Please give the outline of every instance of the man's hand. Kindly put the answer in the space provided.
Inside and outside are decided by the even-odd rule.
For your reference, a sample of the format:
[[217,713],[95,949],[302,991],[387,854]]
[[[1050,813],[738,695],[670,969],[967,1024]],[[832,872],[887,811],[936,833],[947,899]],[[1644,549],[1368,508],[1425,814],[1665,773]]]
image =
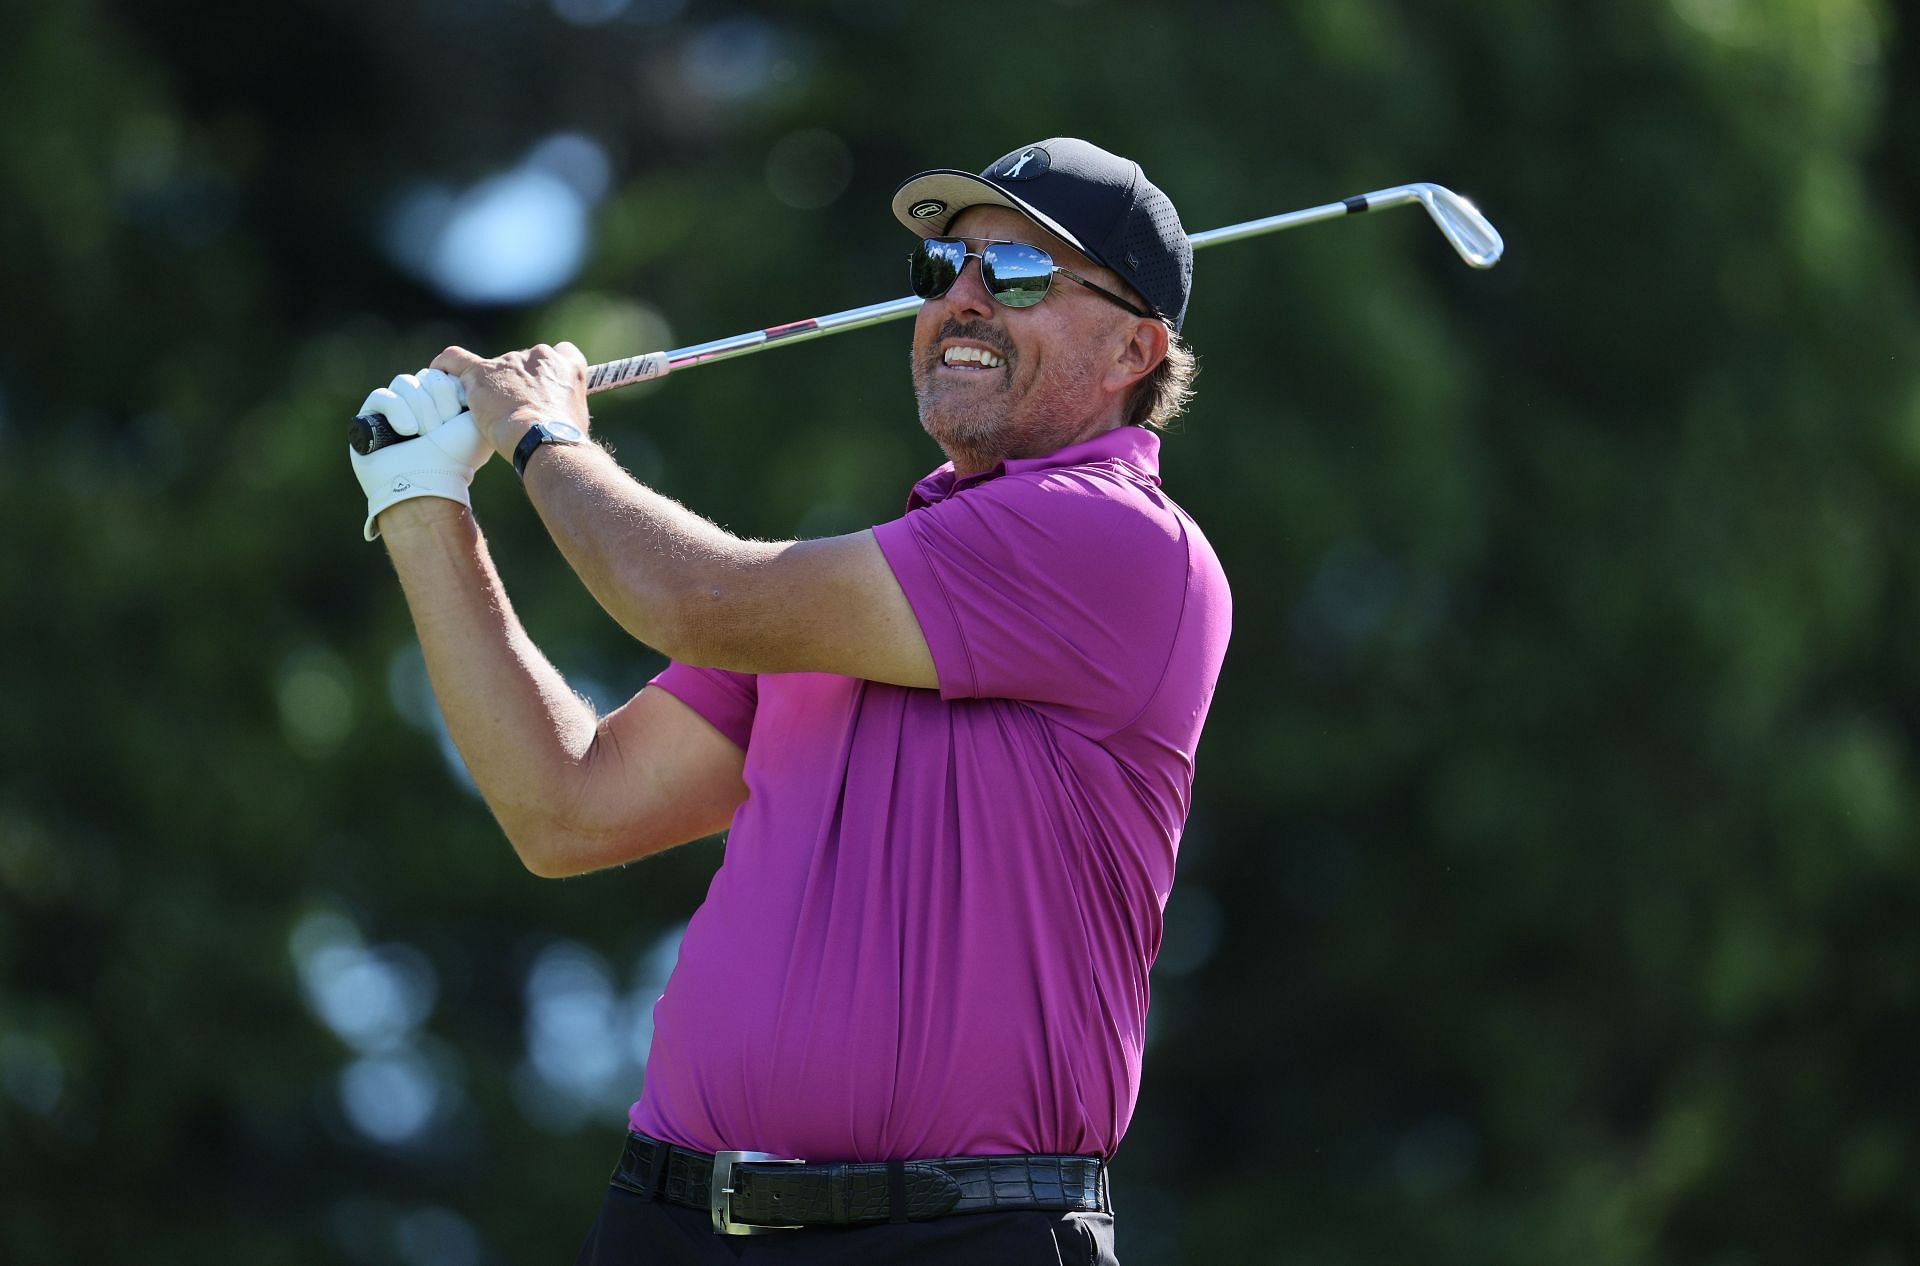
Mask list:
[[469,488],[474,473],[492,453],[474,421],[473,413],[464,409],[459,382],[444,372],[432,369],[396,377],[388,387],[372,391],[359,411],[381,413],[399,434],[420,437],[414,441],[390,445],[363,456],[349,447],[349,459],[368,499],[368,514],[362,534],[370,542],[380,535],[375,521],[382,511],[400,502],[417,497],[438,497],[471,507]]
[[587,360],[575,345],[564,342],[550,346],[544,344],[489,360],[457,347],[449,347],[431,362],[434,369],[459,377],[479,429],[496,451],[509,461],[528,428],[537,421],[567,421],[586,433],[591,425],[586,403]]

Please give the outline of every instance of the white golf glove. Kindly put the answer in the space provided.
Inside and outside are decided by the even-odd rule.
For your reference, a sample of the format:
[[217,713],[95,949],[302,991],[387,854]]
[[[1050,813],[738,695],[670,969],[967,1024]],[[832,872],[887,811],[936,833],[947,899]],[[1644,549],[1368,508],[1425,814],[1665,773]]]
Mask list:
[[471,506],[469,487],[474,474],[494,451],[464,406],[464,393],[458,379],[439,370],[425,369],[416,374],[402,374],[368,396],[359,413],[381,413],[396,432],[419,438],[389,445],[362,457],[349,446],[349,458],[368,500],[368,514],[362,534],[368,542],[377,539],[376,517],[393,504],[416,497],[434,496]]

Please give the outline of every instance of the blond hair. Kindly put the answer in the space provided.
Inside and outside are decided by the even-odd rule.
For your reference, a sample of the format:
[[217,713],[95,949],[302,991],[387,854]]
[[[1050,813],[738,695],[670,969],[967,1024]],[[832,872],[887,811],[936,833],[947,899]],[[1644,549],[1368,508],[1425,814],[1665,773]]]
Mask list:
[[1169,327],[1169,341],[1165,357],[1133,390],[1124,421],[1129,425],[1138,425],[1161,431],[1185,410],[1194,395],[1193,383],[1199,368],[1196,356],[1178,333]]

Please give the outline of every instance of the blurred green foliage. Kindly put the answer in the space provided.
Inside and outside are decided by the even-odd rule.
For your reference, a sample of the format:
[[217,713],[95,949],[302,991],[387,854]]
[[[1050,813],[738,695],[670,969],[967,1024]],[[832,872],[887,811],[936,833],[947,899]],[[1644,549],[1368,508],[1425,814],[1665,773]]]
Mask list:
[[[977,167],[1025,140],[1077,133],[1140,159],[1197,230],[1423,178],[1476,197],[1509,241],[1499,270],[1470,274],[1411,210],[1203,253],[1187,332],[1203,360],[1198,407],[1166,448],[1167,485],[1205,524],[1236,584],[1236,637],[1210,726],[1161,968],[1142,1108],[1114,1171],[1127,1262],[1859,1264],[1920,1261],[1919,653],[1920,406],[1914,261],[1920,239],[1920,21],[1874,0],[1221,4],[1051,3],[961,16],[868,0],[730,9],[673,0],[26,3],[0,43],[4,319],[0,353],[0,596],[8,637],[0,733],[0,1261],[470,1264],[567,1260],[596,1207],[621,1129],[619,1109],[565,1119],[529,1106],[527,974],[558,944],[604,958],[619,978],[698,903],[718,842],[581,882],[526,877],[438,745],[397,585],[359,533],[361,503],[338,441],[363,394],[454,340],[486,351],[568,337],[602,360],[902,294],[905,239],[884,208],[896,180],[926,165]],[[899,326],[598,398],[595,413],[635,472],[741,533],[837,533],[890,517],[936,454],[916,429]],[[471,186],[559,131],[594,137],[612,168],[584,268],[549,300],[464,309],[396,265],[386,242],[408,186]],[[439,1095],[429,1128],[383,1144],[342,1107],[365,1060],[315,1002],[315,948],[433,982],[402,1031]],[[660,666],[593,609],[497,466],[475,495],[519,611],[565,672],[617,701]]]

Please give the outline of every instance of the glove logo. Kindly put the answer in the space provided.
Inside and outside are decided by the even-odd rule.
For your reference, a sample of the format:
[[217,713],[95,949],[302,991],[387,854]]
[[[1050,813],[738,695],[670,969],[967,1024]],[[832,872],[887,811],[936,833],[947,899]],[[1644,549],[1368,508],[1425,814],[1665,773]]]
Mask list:
[[408,490],[411,486],[408,480],[404,477],[396,477],[391,486],[391,491],[398,493]]

